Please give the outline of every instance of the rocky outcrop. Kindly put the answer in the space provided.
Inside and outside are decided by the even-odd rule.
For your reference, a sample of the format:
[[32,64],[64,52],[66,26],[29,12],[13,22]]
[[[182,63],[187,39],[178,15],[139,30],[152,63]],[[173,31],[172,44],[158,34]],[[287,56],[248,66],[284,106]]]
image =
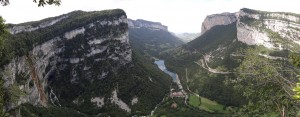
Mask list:
[[236,23],[237,33],[237,40],[241,42],[245,43],[249,45],[261,45],[271,49],[278,49],[280,50],[284,48],[289,49],[296,47],[300,48],[300,16],[296,14],[279,12],[272,12],[258,11],[245,8],[235,13],[228,13],[216,14],[207,16],[202,24],[202,30],[201,34],[204,34],[208,30],[215,26],[220,25],[226,25]]
[[37,30],[41,28],[45,28],[55,24],[60,21],[64,19],[68,18],[68,15],[63,15],[58,17],[57,17],[48,21],[42,22],[40,23],[36,26],[31,25],[27,24],[22,24],[14,26],[8,29],[11,34],[15,34],[23,32],[29,32]]
[[295,46],[299,46],[300,38],[299,40],[300,31],[299,16],[289,13],[282,13],[276,12],[276,13],[260,11],[256,11],[248,9],[241,9],[240,11],[236,13],[238,18],[237,27],[237,34],[238,40],[245,43],[249,45],[262,45],[268,48],[272,48],[283,49],[284,45],[286,49],[290,49],[289,46],[293,48]]
[[119,100],[118,96],[117,92],[118,94],[117,90],[114,90],[112,93],[112,95],[110,99],[111,103],[115,104],[120,108],[128,112],[131,112],[131,110],[127,104],[120,99]]
[[162,23],[156,22],[152,22],[140,19],[134,20],[130,19],[129,18],[128,23],[129,28],[145,28],[155,30],[161,30],[168,31],[168,27],[161,24]]
[[[58,35],[50,35],[54,37],[45,41],[40,44],[34,45],[33,49],[29,51],[26,55],[14,58],[11,62],[6,65],[4,70],[0,74],[4,81],[4,86],[9,87],[16,84],[23,93],[24,91],[26,95],[20,97],[20,98],[16,104],[11,103],[10,108],[12,108],[23,103],[30,103],[34,105],[38,105],[47,106],[47,103],[51,103],[55,105],[60,105],[59,102],[62,94],[57,92],[57,87],[50,88],[53,85],[60,86],[58,82],[53,83],[53,77],[60,78],[67,78],[69,84],[62,84],[65,85],[76,85],[82,81],[79,80],[84,79],[90,82],[97,80],[104,79],[109,75],[112,74],[121,67],[131,62],[132,58],[131,48],[129,44],[127,17],[124,11],[120,10],[113,10],[107,15],[102,15],[105,13],[99,12],[87,12],[83,14],[91,14],[97,16],[95,20],[88,20],[83,24],[64,29],[64,32],[56,33]],[[41,24],[35,28],[35,27],[28,25],[24,26],[20,25],[12,27],[10,31],[17,37],[19,32],[25,32],[42,31],[41,28],[50,27],[55,30],[52,31],[60,32],[56,30],[57,25],[54,24],[67,17],[58,17],[50,21]],[[97,106],[102,107],[104,98],[94,98],[90,101],[97,103]],[[21,78],[25,82],[18,82]],[[66,27],[71,24],[65,23]],[[19,28],[21,27],[31,27],[29,28]],[[52,32],[44,32],[46,34]],[[53,84],[51,86],[49,82]]]
[[202,34],[200,33],[175,33],[177,34],[173,34],[176,36],[182,40],[182,41],[186,43],[193,40],[194,39],[200,36]]
[[237,19],[234,13],[224,13],[220,14],[216,14],[210,15],[206,17],[202,24],[201,33],[202,34],[203,34],[208,30],[215,26],[220,25],[226,25],[231,24],[237,21]]

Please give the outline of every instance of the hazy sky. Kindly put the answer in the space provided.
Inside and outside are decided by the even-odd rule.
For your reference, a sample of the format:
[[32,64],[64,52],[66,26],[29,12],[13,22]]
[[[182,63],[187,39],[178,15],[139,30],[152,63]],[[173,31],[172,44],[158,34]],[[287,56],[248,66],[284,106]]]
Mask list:
[[127,14],[128,18],[135,19],[143,19],[151,21],[160,22],[165,25],[168,26],[170,31],[175,32],[200,32],[202,22],[207,15],[225,12],[236,12],[240,9],[245,7],[253,9],[269,11],[279,11],[292,12],[300,14],[299,0],[61,0],[62,2],[61,6],[53,6],[37,7],[37,4],[33,3],[32,0],[10,0],[11,4],[8,6],[0,6],[0,15],[5,19],[7,23],[19,23],[38,20],[49,17],[60,15],[71,11],[78,10],[91,11],[98,10],[119,8],[124,9]]

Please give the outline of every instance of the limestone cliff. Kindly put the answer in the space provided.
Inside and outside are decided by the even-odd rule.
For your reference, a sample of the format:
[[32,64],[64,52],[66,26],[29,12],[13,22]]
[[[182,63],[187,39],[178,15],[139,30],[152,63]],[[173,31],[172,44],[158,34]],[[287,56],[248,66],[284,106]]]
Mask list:
[[150,54],[152,56],[158,56],[160,52],[161,52],[168,49],[176,47],[184,43],[180,40],[180,39],[170,32],[168,30],[167,26],[165,26],[158,22],[155,22],[138,19],[139,20],[133,20],[129,19],[128,21],[130,42],[133,48],[140,51]]
[[245,43],[249,45],[262,45],[268,48],[277,49],[282,50],[283,48],[293,50],[300,47],[300,41],[299,37],[300,33],[300,16],[296,14],[290,13],[276,12],[272,12],[258,11],[245,8],[235,13],[228,13],[216,14],[207,16],[202,24],[202,30],[201,34],[204,34],[205,32],[213,27],[223,25],[223,26],[231,24],[236,22],[237,33],[237,37],[238,41]]
[[234,13],[222,13],[220,14],[216,14],[210,15],[206,17],[202,24],[201,33],[202,34],[203,34],[208,30],[215,26],[220,25],[226,25],[236,22],[237,18],[236,20],[236,17]]
[[249,9],[241,9],[240,11],[236,13],[237,19],[238,17],[237,28],[237,36],[238,40],[245,43],[249,45],[262,45],[268,48],[279,49],[283,49],[283,48],[292,50],[296,49],[300,47],[300,30],[299,32],[300,26],[300,16],[295,14],[290,13],[276,12],[271,12],[257,11]]
[[[80,13],[82,18],[85,18],[83,14],[98,15],[97,19],[89,20],[84,20],[86,22],[77,26],[68,28],[55,35],[51,35],[51,38],[34,46],[28,53],[22,56],[16,57],[7,64],[1,74],[5,82],[3,86],[8,87],[11,85],[17,84],[21,90],[27,94],[20,98],[17,104],[11,104],[11,108],[23,103],[30,103],[34,105],[42,105],[46,107],[48,103],[59,105],[58,99],[50,86],[49,82],[53,82],[53,77],[63,77],[68,79],[73,84],[78,84],[82,81],[79,79],[86,79],[91,82],[95,80],[107,78],[106,77],[110,74],[118,70],[118,68],[131,62],[131,49],[129,44],[127,20],[125,12],[121,10],[115,10],[108,13],[100,12],[85,12],[79,11],[49,19],[46,21],[35,22],[38,26],[34,26],[30,23],[21,24],[10,27],[10,32],[15,35],[16,39],[19,35],[26,33],[31,33],[34,31],[43,31],[43,29],[51,28],[55,31],[59,31],[57,23],[66,27],[74,22],[74,17],[79,18],[81,16],[74,16]],[[22,83],[16,81],[20,79],[19,74],[22,74],[25,81]],[[59,23],[63,20],[72,20],[69,23]],[[61,76],[55,76],[58,72]],[[72,15],[72,19],[67,18]],[[45,31],[45,33],[51,33],[46,31]]]
[[[144,115],[148,115],[154,107],[158,104],[168,91],[171,79],[156,67],[150,59],[131,49],[129,42],[129,35],[128,20],[125,12],[119,8],[114,10],[95,11],[91,12],[77,11],[55,17],[49,18],[39,21],[30,22],[19,24],[9,24],[9,30],[11,34],[7,37],[9,41],[5,41],[5,56],[1,55],[0,64],[0,76],[4,81],[4,89],[13,96],[5,104],[5,109],[13,114],[18,113],[24,116],[32,115],[53,116],[53,113],[66,113],[67,116],[75,114],[92,116],[96,115],[121,116],[128,116],[138,112]],[[167,28],[157,23],[152,24],[148,22],[139,20],[143,24],[138,24],[137,27],[146,27],[154,31],[166,30]]]
[[157,22],[153,22],[140,19],[134,20],[130,19],[129,18],[128,23],[129,28],[146,28],[154,30],[161,30],[168,31],[168,27],[161,24],[162,23]]

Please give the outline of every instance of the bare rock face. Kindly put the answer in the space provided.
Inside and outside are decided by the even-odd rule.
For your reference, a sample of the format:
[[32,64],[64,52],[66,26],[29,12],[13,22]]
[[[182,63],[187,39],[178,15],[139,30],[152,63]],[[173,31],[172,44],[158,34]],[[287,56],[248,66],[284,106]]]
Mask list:
[[[278,12],[274,13],[271,12],[257,11],[249,9],[241,9],[240,11],[236,13],[237,19],[238,17],[237,26],[237,35],[238,41],[240,41],[249,45],[262,45],[268,48],[279,49],[283,49],[283,48],[287,49],[296,48],[300,46],[300,25],[299,18],[300,19],[299,15],[297,15],[289,13],[282,13]],[[286,43],[281,43],[284,42]]]
[[8,29],[11,34],[15,34],[23,32],[29,32],[37,30],[41,28],[45,28],[55,24],[60,21],[64,19],[68,18],[68,15],[61,15],[63,16],[59,16],[49,21],[43,22],[39,24],[36,26],[29,25],[27,24],[23,24],[12,27]]
[[274,49],[278,49],[280,50],[284,48],[292,50],[292,48],[300,48],[300,16],[296,14],[290,13],[276,12],[272,12],[258,11],[245,8],[235,13],[229,13],[215,14],[207,16],[202,24],[202,30],[201,34],[204,34],[208,30],[215,26],[220,25],[226,25],[236,23],[237,33],[237,40],[244,43],[248,45],[261,45],[267,48]]
[[[101,79],[105,79],[108,75],[112,74],[122,66],[126,65],[132,61],[132,55],[131,48],[129,44],[127,17],[124,11],[118,10],[113,10],[115,11],[107,16],[101,16],[102,12],[97,13],[93,12],[97,17],[93,20],[87,21],[81,24],[77,24],[77,26],[70,26],[70,24],[63,24],[71,27],[65,29],[63,31],[56,31],[56,23],[67,17],[59,17],[49,21],[41,23],[37,28],[33,28],[33,26],[26,24],[26,26],[18,25],[10,28],[11,33],[18,37],[18,33],[28,33],[34,31],[41,31],[41,28],[50,27],[58,33],[47,32],[54,34],[52,39],[48,39],[40,44],[35,45],[26,55],[14,58],[11,62],[6,65],[4,70],[0,72],[1,77],[4,79],[4,86],[8,87],[16,84],[20,90],[26,94],[21,96],[17,103],[12,103],[9,108],[13,108],[23,103],[29,103],[35,105],[47,106],[47,103],[51,103],[60,106],[59,101],[60,96],[56,95],[64,95],[57,92],[57,87],[52,89],[49,82],[52,82],[52,85],[58,86],[68,85],[70,86],[79,84],[82,79],[89,82]],[[66,84],[60,85],[59,82],[54,82],[50,80],[54,77],[58,79],[66,78],[70,84]],[[20,79],[25,81],[20,82]],[[31,27],[29,28],[23,28],[25,27]],[[61,30],[58,27],[57,30]]]
[[215,14],[207,16],[202,24],[201,33],[202,34],[203,34],[208,30],[215,26],[220,25],[227,25],[233,23],[237,21],[236,17],[234,13],[223,13],[221,14]]
[[129,28],[146,28],[154,30],[161,30],[168,31],[168,27],[161,24],[162,23],[156,22],[152,22],[140,19],[134,20],[130,19],[129,18],[128,23]]

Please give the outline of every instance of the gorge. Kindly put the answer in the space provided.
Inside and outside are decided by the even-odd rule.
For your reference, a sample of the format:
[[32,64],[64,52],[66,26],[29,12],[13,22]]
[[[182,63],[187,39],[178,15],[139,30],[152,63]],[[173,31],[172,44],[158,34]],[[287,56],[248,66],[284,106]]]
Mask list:
[[4,97],[3,109],[8,115],[29,117],[44,116],[102,117],[110,116],[121,117],[128,116],[175,117],[189,116],[194,117],[263,116],[296,116],[299,112],[300,107],[297,101],[293,96],[295,93],[293,89],[299,81],[297,77],[300,68],[293,65],[293,57],[299,54],[300,46],[300,15],[291,13],[261,11],[244,8],[234,13],[221,13],[207,16],[203,22],[201,33],[188,34],[196,37],[190,41],[183,41],[179,38],[186,38],[170,32],[164,24],[141,19],[133,20],[128,18],[124,10],[120,9],[87,12],[83,11],[76,11],[38,21],[7,25],[9,33],[0,50],[0,77],[3,81]]

